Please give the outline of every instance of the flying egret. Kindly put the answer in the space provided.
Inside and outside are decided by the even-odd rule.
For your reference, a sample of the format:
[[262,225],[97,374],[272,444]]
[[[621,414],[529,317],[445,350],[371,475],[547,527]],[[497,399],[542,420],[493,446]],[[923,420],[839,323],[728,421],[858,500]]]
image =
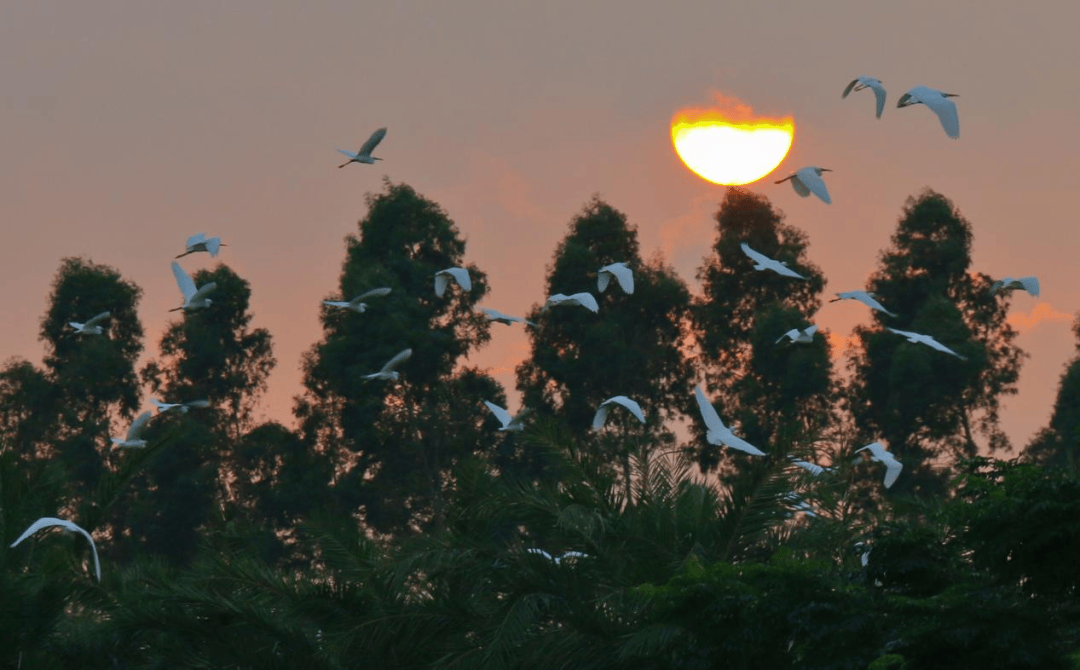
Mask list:
[[817,325],[811,325],[801,332],[797,329],[791,329],[778,338],[775,343],[779,343],[785,338],[789,338],[792,343],[812,343],[814,335],[817,331]]
[[147,410],[136,418],[130,426],[127,435],[125,439],[113,437],[110,440],[119,447],[132,448],[142,448],[146,446],[146,440],[141,437],[146,425],[153,415],[153,410]]
[[168,403],[155,399],[150,399],[150,403],[157,408],[159,414],[175,409],[180,413],[187,413],[192,408],[206,408],[210,406],[209,400],[198,400],[180,403]]
[[411,356],[412,352],[411,347],[401,351],[388,361],[379,372],[361,376],[365,379],[396,380],[400,377],[398,372],[392,369]]
[[57,526],[61,526],[69,531],[81,533],[89,541],[92,551],[96,577],[100,582],[100,565],[95,543],[91,535],[87,531],[76,524],[70,521],[62,519],[49,517],[43,517],[34,522],[21,536],[9,546],[15,547],[28,537],[32,535],[42,528]]
[[957,353],[935,340],[932,336],[886,327],[886,329],[892,332],[907,337],[909,343],[921,343],[939,351],[951,354],[963,360],[967,358]]
[[356,297],[349,301],[336,301],[324,300],[323,303],[330,306],[339,307],[352,310],[359,313],[364,313],[367,307],[366,303],[361,302],[365,299],[372,297],[381,297],[389,294],[392,289],[388,287],[383,287],[370,290]]
[[185,252],[175,257],[177,259],[196,252],[208,252],[211,257],[217,257],[220,247],[228,245],[221,242],[220,237],[205,238],[205,233],[199,232],[187,239]]
[[859,301],[873,309],[887,314],[894,317],[898,315],[884,308],[875,298],[875,293],[861,291],[850,291],[837,293],[837,298],[830,300],[830,302],[836,302],[841,300],[852,299]]
[[621,289],[627,294],[633,294],[634,290],[634,277],[633,272],[625,262],[616,262],[603,267],[598,271],[598,289],[602,294],[606,289],[613,277],[616,279]]
[[889,488],[895,482],[902,469],[902,464],[889,452],[884,447],[880,442],[874,442],[864,447],[859,449],[855,453],[861,452],[865,450],[870,450],[871,454],[871,460],[875,462],[880,462],[886,465],[886,473],[884,481],[884,487]]
[[632,413],[642,424],[646,423],[642,410],[637,402],[623,395],[618,395],[603,401],[595,413],[592,425],[592,430],[598,430],[602,429],[606,422],[609,413],[613,405],[617,404],[622,406]]
[[695,389],[695,394],[700,412],[707,428],[707,434],[706,438],[709,443],[715,445],[721,445],[740,450],[752,455],[765,456],[765,453],[733,434],[731,430],[723,424],[714,407],[706,397],[699,385]]
[[1039,282],[1037,278],[1032,276],[1015,279],[1011,277],[1006,277],[993,283],[990,291],[991,295],[995,294],[998,290],[1005,291],[1010,291],[1016,289],[1023,289],[1036,298],[1039,294],[1040,290]]
[[564,560],[571,558],[583,558],[588,556],[585,553],[576,551],[566,551],[557,557],[553,556],[547,552],[538,548],[527,548],[526,552],[544,557],[558,565]]
[[582,292],[568,296],[560,293],[553,295],[548,298],[542,311],[545,312],[550,307],[557,305],[578,305],[586,308],[595,313],[598,313],[599,307],[595,298],[589,292]]
[[798,170],[786,177],[774,183],[779,184],[790,180],[796,193],[803,197],[807,197],[812,193],[818,197],[827,204],[831,204],[831,199],[821,175],[824,172],[833,170],[814,166],[808,166]]
[[471,291],[472,285],[470,275],[466,269],[458,267],[452,267],[435,273],[435,290],[436,296],[443,296],[451,277],[464,291]]
[[789,505],[794,512],[802,512],[812,517],[816,517],[818,516],[810,505],[797,494],[793,492],[790,492],[783,496],[783,501]]
[[755,262],[754,270],[772,270],[784,276],[796,278],[806,278],[787,267],[786,262],[773,260],[754,250],[745,242],[742,242],[740,246],[745,254]]
[[858,91],[867,88],[871,88],[875,94],[876,100],[876,117],[880,118],[883,112],[886,100],[886,91],[880,80],[866,76],[859,76],[847,85],[841,97],[846,98],[853,91]]
[[512,417],[507,410],[495,404],[485,400],[484,403],[500,422],[503,425],[497,430],[502,431],[522,431],[524,427],[522,423],[523,418],[531,411],[527,408],[523,408],[517,415]]
[[350,160],[337,167],[342,168],[353,162],[368,164],[374,164],[374,162],[383,159],[376,157],[372,157],[370,154],[386,135],[387,128],[383,127],[375,131],[363,145],[358,152],[354,154],[348,151],[338,149],[339,152],[349,157]]
[[515,323],[523,323],[534,326],[538,325],[521,317],[516,317],[505,314],[497,310],[491,309],[484,308],[480,309],[485,313],[490,321],[494,321],[508,325]]
[[110,312],[106,311],[96,315],[84,323],[74,322],[69,322],[69,325],[81,334],[94,335],[100,335],[103,331],[103,327],[99,323],[110,316]]
[[920,85],[914,87],[901,96],[896,107],[900,108],[922,103],[937,115],[942,126],[949,137],[957,140],[960,132],[956,104],[948,98],[958,96],[957,94],[945,93],[939,90]]
[[210,282],[196,289],[194,282],[178,263],[174,260],[172,264],[173,273],[182,294],[184,301],[181,307],[175,308],[168,311],[191,310],[209,306],[212,301],[205,296],[216,287],[216,282]]
[[812,475],[816,477],[827,471],[831,471],[831,468],[824,467],[810,462],[798,459],[792,456],[789,456],[789,460],[795,465],[810,473]]

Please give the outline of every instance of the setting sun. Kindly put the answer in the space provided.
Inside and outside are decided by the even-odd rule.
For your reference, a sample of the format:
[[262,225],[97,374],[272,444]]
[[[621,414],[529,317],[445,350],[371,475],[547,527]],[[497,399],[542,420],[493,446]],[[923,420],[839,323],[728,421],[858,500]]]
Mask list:
[[683,110],[676,114],[671,123],[672,140],[679,157],[693,172],[713,183],[727,185],[747,184],[762,178],[776,168],[785,157],[791,145],[794,132],[794,119],[760,119],[748,118],[744,107],[735,114],[729,114],[713,109]]

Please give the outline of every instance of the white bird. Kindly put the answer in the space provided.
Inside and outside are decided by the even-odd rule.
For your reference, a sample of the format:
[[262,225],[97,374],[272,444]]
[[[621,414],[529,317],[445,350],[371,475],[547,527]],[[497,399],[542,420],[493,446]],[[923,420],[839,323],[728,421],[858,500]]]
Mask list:
[[812,343],[814,335],[817,331],[817,325],[811,325],[801,332],[797,329],[792,329],[788,331],[783,335],[777,339],[775,343],[781,342],[785,337],[790,339],[794,343]]
[[776,185],[790,180],[796,193],[803,197],[807,197],[812,193],[818,197],[827,204],[831,204],[831,199],[821,175],[824,172],[833,170],[814,166],[808,166],[798,170],[783,179],[776,181]]
[[84,323],[74,322],[69,322],[69,325],[75,329],[79,334],[96,335],[102,334],[103,328],[99,323],[110,316],[110,312],[106,311],[96,315]]
[[397,380],[400,376],[398,372],[393,370],[397,365],[410,357],[412,353],[411,347],[401,351],[386,363],[379,372],[363,375],[363,379]]
[[786,262],[782,261],[775,261],[752,249],[746,242],[742,242],[741,247],[744,253],[753,260],[755,261],[754,269],[759,271],[767,269],[772,270],[784,276],[799,278],[806,278],[787,267]]
[[453,267],[435,273],[435,290],[436,296],[442,296],[447,288],[451,276],[457,284],[465,291],[471,291],[472,285],[470,275],[466,269],[458,267]]
[[710,444],[726,446],[743,451],[752,455],[765,456],[765,453],[733,434],[731,430],[723,424],[714,407],[706,397],[699,385],[695,389],[695,394],[700,412],[707,428],[707,440]]
[[805,470],[815,477],[820,475],[824,472],[831,471],[831,468],[824,467],[813,463],[798,459],[792,456],[789,456],[789,460],[795,465]]
[[172,264],[173,273],[182,294],[184,301],[182,306],[168,311],[191,310],[209,306],[212,301],[205,296],[216,287],[216,282],[210,282],[196,289],[194,282],[178,263],[174,260]]
[[70,521],[62,519],[49,517],[43,517],[34,522],[21,536],[9,546],[15,547],[28,537],[32,535],[42,528],[57,526],[61,526],[69,531],[81,533],[89,541],[92,551],[94,562],[96,578],[100,581],[100,565],[94,541],[91,535],[85,530],[76,524]]
[[957,140],[960,132],[956,104],[948,98],[958,96],[957,94],[945,93],[939,90],[920,85],[914,87],[900,97],[897,107],[900,108],[917,104],[923,104],[932,110],[937,115],[942,126],[949,137]]
[[884,485],[887,489],[895,482],[902,469],[902,464],[889,452],[884,447],[880,442],[874,442],[864,447],[859,449],[855,453],[861,452],[865,450],[870,450],[871,454],[871,460],[875,462],[880,462],[886,465],[886,473],[884,481]]
[[637,402],[623,395],[619,395],[610,398],[602,402],[595,414],[592,425],[592,430],[598,430],[602,429],[606,422],[607,417],[613,405],[617,404],[622,406],[632,413],[642,424],[646,423],[642,410]]
[[355,154],[351,152],[339,149],[338,151],[351,159],[338,167],[341,168],[353,162],[368,164],[374,164],[374,162],[383,159],[376,157],[372,157],[371,153],[386,135],[387,128],[383,127],[375,131]]
[[886,327],[886,329],[892,332],[907,337],[909,343],[921,343],[939,351],[951,354],[963,360],[967,358],[957,353],[935,340],[932,336]]
[[526,552],[542,556],[558,565],[564,560],[570,558],[583,558],[588,556],[585,553],[576,551],[566,551],[556,558],[547,552],[538,548],[527,548]]
[[548,308],[557,305],[577,305],[582,306],[597,314],[599,307],[595,298],[589,292],[581,292],[569,296],[562,294],[556,294],[549,297],[546,302],[542,312],[547,311]]
[[859,76],[847,85],[841,97],[846,98],[853,91],[858,91],[867,88],[871,88],[876,96],[876,117],[880,118],[883,112],[886,100],[886,91],[880,80],[866,76]]
[[793,492],[788,492],[783,498],[786,503],[791,507],[793,511],[802,512],[812,517],[816,517],[818,516],[810,505],[797,494]]
[[990,291],[991,295],[995,294],[998,290],[1009,291],[1016,289],[1023,289],[1036,298],[1039,294],[1040,290],[1039,282],[1037,278],[1032,276],[1015,279],[1011,277],[1006,277],[993,283]]
[[146,446],[146,440],[141,438],[146,425],[151,418],[153,414],[152,410],[147,410],[136,418],[132,423],[129,428],[126,438],[124,439],[114,437],[110,438],[112,442],[119,447],[132,448],[142,448]]
[[603,267],[598,272],[598,288],[599,292],[603,293],[609,284],[613,276],[625,294],[633,294],[634,290],[634,277],[633,272],[625,262],[616,262]]
[[523,418],[531,411],[527,408],[523,408],[517,415],[512,417],[507,410],[495,404],[485,400],[484,403],[500,422],[503,425],[497,430],[502,431],[521,431],[524,427],[522,423]]
[[150,399],[150,403],[158,408],[158,413],[163,413],[175,409],[180,413],[187,413],[192,408],[205,408],[210,406],[209,400],[198,400],[181,403],[168,403],[155,399]]
[[870,292],[862,291],[849,291],[835,294],[839,296],[829,302],[836,302],[841,300],[852,299],[859,301],[873,309],[887,314],[894,317],[898,315],[884,308],[875,298],[875,294]]
[[534,326],[538,325],[521,317],[516,317],[504,314],[498,310],[483,308],[480,310],[485,313],[490,321],[494,321],[508,325],[515,323],[523,323]]
[[356,297],[349,301],[338,301],[324,300],[323,303],[329,306],[339,307],[352,310],[359,313],[364,313],[367,307],[367,303],[361,302],[365,299],[372,297],[381,297],[389,294],[392,289],[388,287],[383,287],[370,290]]
[[205,238],[205,233],[199,232],[187,239],[185,252],[175,257],[177,259],[196,252],[208,252],[211,257],[217,257],[220,246],[228,246],[221,242],[220,237]]

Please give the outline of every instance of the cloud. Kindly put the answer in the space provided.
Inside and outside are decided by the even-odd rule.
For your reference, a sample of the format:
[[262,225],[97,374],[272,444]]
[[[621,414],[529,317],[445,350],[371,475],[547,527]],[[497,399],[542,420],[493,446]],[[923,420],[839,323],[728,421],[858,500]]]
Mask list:
[[1019,332],[1025,332],[1033,329],[1040,323],[1044,321],[1060,321],[1071,322],[1074,318],[1072,314],[1059,311],[1046,302],[1038,302],[1029,313],[1011,312],[1007,318],[1007,322]]

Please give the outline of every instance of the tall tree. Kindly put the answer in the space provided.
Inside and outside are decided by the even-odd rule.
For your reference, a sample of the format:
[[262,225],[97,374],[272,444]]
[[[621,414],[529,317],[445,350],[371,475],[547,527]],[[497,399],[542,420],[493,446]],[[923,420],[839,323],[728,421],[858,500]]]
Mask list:
[[[1049,425],[1038,432],[1026,448],[1024,453],[1027,458],[1044,465],[1067,468],[1075,478],[1080,466],[1077,450],[1080,445],[1080,355],[1070,361],[1061,377],[1058,391]],[[1080,312],[1071,326],[1077,338],[1077,349],[1080,353]]]

